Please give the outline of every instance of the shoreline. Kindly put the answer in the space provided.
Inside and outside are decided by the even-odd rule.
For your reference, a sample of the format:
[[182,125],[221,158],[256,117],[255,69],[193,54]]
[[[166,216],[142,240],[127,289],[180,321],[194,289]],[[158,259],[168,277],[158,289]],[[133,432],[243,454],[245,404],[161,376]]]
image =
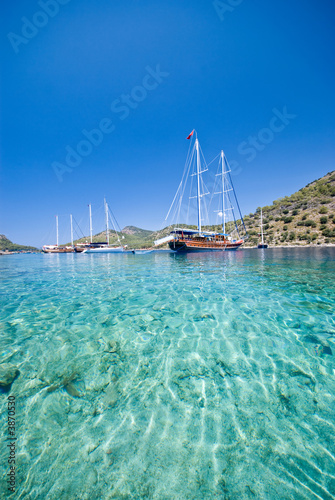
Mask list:
[[[326,244],[322,244],[318,245],[313,244],[299,245],[278,245],[272,246],[268,245],[268,247],[264,250],[280,248],[331,248],[335,247],[335,244],[331,243]],[[35,254],[41,254],[41,251],[34,252],[28,251],[0,251],[0,256],[2,255]],[[134,252],[139,251],[150,252],[151,251],[159,253],[165,253],[171,251],[168,249],[155,249],[139,248],[137,249],[133,249]],[[258,249],[258,246],[244,246],[240,247],[240,250]]]
[[[335,247],[335,244],[330,243],[328,244],[323,244],[317,245],[313,244],[299,245],[279,245],[271,246],[269,244],[267,249],[284,248],[316,248]],[[241,248],[245,250],[248,249],[258,249],[258,246],[245,246]]]

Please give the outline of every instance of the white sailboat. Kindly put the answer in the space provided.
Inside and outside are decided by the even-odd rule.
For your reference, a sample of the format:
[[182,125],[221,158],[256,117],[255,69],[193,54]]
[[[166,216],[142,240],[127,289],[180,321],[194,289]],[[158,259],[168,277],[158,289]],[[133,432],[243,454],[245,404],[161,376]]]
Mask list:
[[[110,212],[108,204],[105,198],[104,201],[105,218],[106,230],[106,242],[101,242],[93,243],[92,238],[92,220],[91,207],[89,204],[90,210],[90,237],[91,241],[81,253],[100,253],[98,254],[107,253],[133,253],[133,250],[128,250],[126,245],[122,245],[117,231],[115,225],[113,216],[110,217]],[[117,237],[118,244],[114,245],[110,245],[110,236],[109,221],[111,220],[114,231]]]
[[92,208],[91,204],[88,205],[89,209],[89,220],[90,238],[90,242],[86,241],[85,243],[77,243],[74,248],[75,252],[77,253],[81,253],[91,245],[93,244],[93,237],[92,218]]

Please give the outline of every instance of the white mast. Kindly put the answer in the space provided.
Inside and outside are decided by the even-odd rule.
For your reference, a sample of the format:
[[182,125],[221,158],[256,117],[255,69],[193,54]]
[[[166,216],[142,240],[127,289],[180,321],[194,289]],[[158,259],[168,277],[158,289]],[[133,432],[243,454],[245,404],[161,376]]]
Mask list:
[[108,217],[108,205],[106,201],[106,199],[104,199],[105,207],[106,223],[106,239],[108,246],[109,244],[109,234]]
[[91,204],[89,204],[89,214],[90,230],[90,243],[92,243],[93,239],[92,233],[93,235],[92,224],[92,217]]
[[56,244],[58,248],[59,245],[59,235],[58,220],[58,215],[56,215]]
[[70,219],[71,235],[71,244],[72,248],[74,246],[73,243],[73,225],[72,214],[70,214]]
[[261,243],[263,246],[264,242],[263,233],[263,229],[262,214],[262,207],[261,209]]
[[197,160],[196,158],[197,164],[197,195],[198,215],[198,228],[199,234],[201,231],[201,204],[200,183],[200,170],[201,166],[200,162],[199,145],[198,139],[197,138],[195,144],[197,155]]
[[225,223],[226,217],[225,212],[226,214],[225,205],[225,164],[224,153],[222,149],[221,151],[221,164],[222,172],[221,170],[222,184],[222,219],[223,217],[222,228],[224,235],[225,233]]

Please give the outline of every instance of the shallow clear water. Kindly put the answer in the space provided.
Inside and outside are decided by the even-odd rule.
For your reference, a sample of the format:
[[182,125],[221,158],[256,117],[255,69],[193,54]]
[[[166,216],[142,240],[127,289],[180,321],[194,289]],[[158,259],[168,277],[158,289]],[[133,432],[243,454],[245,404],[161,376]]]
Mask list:
[[[20,371],[9,392],[0,394],[3,409],[9,393],[15,395],[17,403],[17,490],[12,498],[57,500],[70,499],[186,499],[335,499],[335,328],[333,315],[335,300],[335,249],[242,250],[235,253],[183,255],[159,254],[135,255],[22,255],[1,257],[0,363],[13,363]],[[0,489],[6,499],[7,450],[3,441],[0,450],[1,481]],[[2,419],[3,437],[7,429]]]

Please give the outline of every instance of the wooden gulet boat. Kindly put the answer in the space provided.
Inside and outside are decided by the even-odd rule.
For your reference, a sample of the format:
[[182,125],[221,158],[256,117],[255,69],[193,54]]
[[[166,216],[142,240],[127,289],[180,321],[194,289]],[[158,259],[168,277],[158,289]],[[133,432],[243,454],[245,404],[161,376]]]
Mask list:
[[[197,204],[198,226],[196,230],[187,228],[175,227],[169,237],[163,238],[155,242],[155,246],[164,242],[168,242],[170,249],[177,252],[209,252],[233,250],[237,250],[246,240],[242,238],[234,216],[234,210],[230,200],[229,191],[234,191],[234,193],[240,216],[241,223],[246,233],[244,222],[239,207],[230,175],[229,165],[226,159],[223,151],[221,151],[219,165],[219,170],[217,175],[220,179],[220,191],[212,194],[221,194],[220,210],[215,211],[222,217],[222,231],[219,232],[204,230],[202,224],[202,198],[206,193],[202,193],[202,187],[203,185],[201,177],[202,171],[199,147],[199,142],[196,136],[195,143],[190,158],[191,163],[194,156],[196,164],[195,172],[192,175],[196,176],[196,196]],[[228,226],[227,215],[229,211],[234,217],[234,221],[233,230],[229,235],[226,231]],[[232,233],[235,232],[237,237],[233,238]],[[193,130],[188,139],[194,134]],[[185,188],[181,188],[181,192],[184,192]],[[178,202],[181,207],[181,198]],[[232,224],[229,224],[230,229]]]
[[51,254],[52,253],[73,253],[74,251],[73,238],[73,225],[72,214],[70,215],[71,235],[71,246],[59,246],[59,232],[58,215],[56,215],[56,245],[44,245],[42,248],[42,252],[45,253]]
[[205,232],[199,233],[197,230],[181,229],[176,228],[173,233],[175,237],[173,240],[169,242],[170,249],[177,251],[197,252],[202,251],[215,251],[236,250],[244,243],[244,239],[236,240],[229,240],[224,233]]

